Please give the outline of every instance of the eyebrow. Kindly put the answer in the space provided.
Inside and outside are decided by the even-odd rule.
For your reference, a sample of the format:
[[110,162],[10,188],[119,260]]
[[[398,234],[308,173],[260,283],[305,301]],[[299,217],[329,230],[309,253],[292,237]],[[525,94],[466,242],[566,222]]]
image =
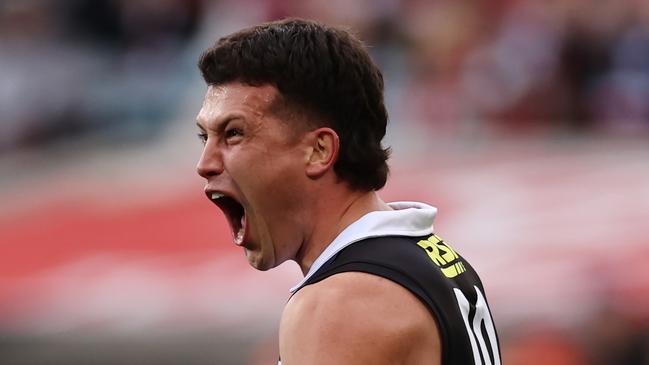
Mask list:
[[[225,128],[229,122],[230,122],[237,119],[245,119],[245,118],[242,114],[238,113],[233,113],[227,115],[217,124],[215,129],[218,134],[222,133]],[[206,129],[201,123],[200,121],[197,121],[196,124],[201,131],[205,131]]]

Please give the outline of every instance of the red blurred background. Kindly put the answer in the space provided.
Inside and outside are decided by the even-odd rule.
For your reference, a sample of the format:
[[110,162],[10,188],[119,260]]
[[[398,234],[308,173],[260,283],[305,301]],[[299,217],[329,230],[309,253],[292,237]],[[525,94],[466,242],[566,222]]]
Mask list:
[[293,262],[262,273],[249,268],[242,253],[232,245],[224,218],[202,193],[202,181],[193,170],[201,149],[193,122],[205,89],[195,65],[199,53],[219,37],[246,25],[287,16],[302,16],[348,27],[364,40],[386,76],[386,99],[391,118],[386,144],[393,146],[392,174],[382,196],[387,200],[422,200],[440,208],[435,230],[471,261],[482,276],[501,337],[505,364],[649,364],[649,245],[646,221],[649,204],[649,5],[640,0],[590,2],[583,0],[536,2],[519,0],[447,1],[225,1],[11,0],[0,3],[0,346],[2,364],[112,364],[116,363],[197,364],[259,364],[277,361],[276,326],[289,289],[301,276]]

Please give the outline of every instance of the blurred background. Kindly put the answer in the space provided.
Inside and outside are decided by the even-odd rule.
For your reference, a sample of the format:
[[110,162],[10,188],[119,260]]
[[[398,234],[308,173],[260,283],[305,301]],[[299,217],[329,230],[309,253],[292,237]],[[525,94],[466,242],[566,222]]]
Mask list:
[[249,267],[242,253],[231,244],[229,229],[219,211],[205,199],[195,166],[201,150],[194,121],[206,89],[195,66],[199,53],[225,34],[259,22],[296,15],[346,27],[363,39],[384,72],[390,123],[386,144],[393,146],[392,175],[381,195],[387,200],[422,200],[440,208],[435,230],[471,261],[482,277],[499,330],[504,364],[606,365],[649,364],[649,102],[649,2],[642,0],[376,0],[268,0],[2,0],[0,10],[0,364],[274,364],[277,359],[277,325],[290,287],[302,278],[292,261],[263,274]]

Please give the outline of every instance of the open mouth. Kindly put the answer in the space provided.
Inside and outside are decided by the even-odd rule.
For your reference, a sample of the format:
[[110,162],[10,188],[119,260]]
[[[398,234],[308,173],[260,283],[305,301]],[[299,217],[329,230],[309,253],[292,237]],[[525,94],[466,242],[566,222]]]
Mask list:
[[246,216],[244,207],[235,199],[220,192],[208,193],[208,197],[223,211],[229,223],[233,233],[235,245],[242,245],[244,241],[246,230]]

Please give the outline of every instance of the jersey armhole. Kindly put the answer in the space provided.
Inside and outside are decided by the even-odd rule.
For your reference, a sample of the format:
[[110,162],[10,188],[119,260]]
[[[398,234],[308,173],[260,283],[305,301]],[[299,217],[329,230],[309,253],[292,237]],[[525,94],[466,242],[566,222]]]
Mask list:
[[374,275],[379,276],[396,283],[405,288],[417,297],[428,309],[436,323],[440,332],[441,352],[442,363],[444,363],[445,351],[449,345],[447,342],[450,333],[437,305],[432,299],[427,296],[422,288],[412,279],[406,274],[396,268],[391,267],[382,263],[351,261],[329,269],[312,278],[307,285],[316,283],[336,274],[346,272],[361,272]]

